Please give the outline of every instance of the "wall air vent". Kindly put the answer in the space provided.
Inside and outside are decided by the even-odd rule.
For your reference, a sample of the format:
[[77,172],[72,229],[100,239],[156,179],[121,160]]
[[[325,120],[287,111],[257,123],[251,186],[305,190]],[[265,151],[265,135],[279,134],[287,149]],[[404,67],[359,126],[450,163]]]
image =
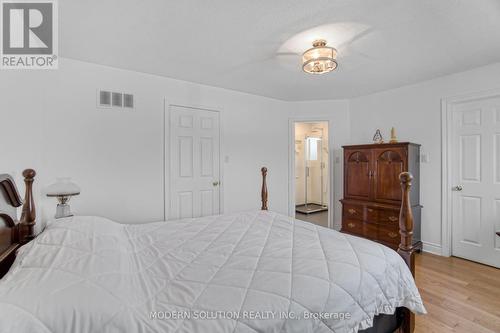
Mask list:
[[115,107],[122,107],[123,105],[123,101],[122,103],[123,98],[123,94],[121,93],[113,92],[112,95],[112,106]]
[[132,94],[119,92],[115,92],[108,90],[97,90],[97,107],[102,108],[117,108],[134,109],[134,95]]
[[109,91],[100,90],[98,96],[98,104],[100,107],[104,107],[106,108],[111,107],[111,92]]
[[134,108],[134,96],[131,94],[124,94],[123,97],[123,106],[126,108]]

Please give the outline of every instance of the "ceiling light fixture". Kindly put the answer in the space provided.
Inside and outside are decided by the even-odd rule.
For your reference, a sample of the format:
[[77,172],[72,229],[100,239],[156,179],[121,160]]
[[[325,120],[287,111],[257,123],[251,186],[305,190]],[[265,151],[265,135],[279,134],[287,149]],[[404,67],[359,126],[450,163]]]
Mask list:
[[336,61],[337,51],[335,48],[329,47],[326,46],[327,42],[321,39],[322,40],[315,40],[313,43],[313,47],[305,51],[302,56],[303,68],[304,72],[312,74],[322,74],[330,72],[336,69],[338,65]]

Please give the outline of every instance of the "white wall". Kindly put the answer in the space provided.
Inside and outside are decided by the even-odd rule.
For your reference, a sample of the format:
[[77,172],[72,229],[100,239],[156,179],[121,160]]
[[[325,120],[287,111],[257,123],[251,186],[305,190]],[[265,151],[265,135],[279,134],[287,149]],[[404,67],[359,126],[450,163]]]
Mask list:
[[350,102],[351,128],[351,138],[353,143],[362,143],[371,142],[375,129],[380,128],[383,132],[384,138],[388,139],[390,135],[390,127],[395,126],[399,140],[415,142],[422,145],[422,153],[428,154],[430,159],[429,163],[421,163],[421,202],[423,206],[422,226],[424,249],[438,253],[441,253],[441,99],[446,97],[492,89],[500,87],[500,62],[489,66],[432,80],[409,86],[353,99]]
[[[9,126],[0,131],[1,172],[15,172],[20,185],[22,169],[29,166],[37,169],[38,206],[43,209],[44,220],[54,215],[55,201],[41,196],[41,188],[54,181],[56,177],[69,176],[82,187],[82,194],[71,201],[73,211],[78,214],[101,215],[122,222],[142,222],[162,220],[164,216],[163,189],[163,136],[164,98],[170,103],[211,107],[222,110],[222,125],[223,155],[229,156],[229,162],[224,164],[224,205],[225,213],[260,208],[260,167],[264,165],[269,168],[270,209],[284,213],[288,212],[288,119],[311,109],[307,104],[297,104],[181,81],[67,59],[60,59],[60,69],[53,71],[3,71],[0,76],[0,109],[2,120],[8,120]],[[96,109],[96,92],[98,88],[135,94],[135,111]],[[344,122],[335,126],[347,130],[348,102],[313,103],[313,107],[331,119]],[[341,143],[349,138],[348,132],[340,131],[335,137]]]
[[[0,173],[10,173],[15,179],[17,184],[22,187],[20,195],[24,196],[24,186],[22,182],[22,170],[29,167],[39,170],[41,166],[42,142],[41,143],[42,131],[41,123],[43,117],[42,113],[43,107],[42,101],[44,76],[39,73],[35,75],[29,72],[1,71],[0,76]],[[35,183],[33,192],[38,193],[40,189],[39,183]]]

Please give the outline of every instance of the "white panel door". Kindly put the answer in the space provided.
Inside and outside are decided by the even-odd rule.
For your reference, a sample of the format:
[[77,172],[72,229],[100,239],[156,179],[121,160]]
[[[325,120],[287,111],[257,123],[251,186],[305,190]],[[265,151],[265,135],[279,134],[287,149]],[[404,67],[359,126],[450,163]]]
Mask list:
[[219,171],[220,151],[219,112],[195,108],[176,106],[170,106],[170,189],[169,194],[170,201],[169,218],[172,219],[196,217],[219,214],[220,210],[220,175]]
[[455,104],[452,110],[452,145],[451,149],[452,195],[452,255],[495,266],[500,268],[500,237],[495,233],[500,231],[500,98],[490,98]]

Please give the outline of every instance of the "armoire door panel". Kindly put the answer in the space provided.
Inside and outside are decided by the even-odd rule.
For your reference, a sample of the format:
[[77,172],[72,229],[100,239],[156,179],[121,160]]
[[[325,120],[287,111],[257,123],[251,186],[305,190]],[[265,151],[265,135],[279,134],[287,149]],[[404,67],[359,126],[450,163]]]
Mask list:
[[369,200],[370,196],[370,159],[371,155],[369,150],[345,150],[345,197],[350,198]]
[[382,149],[373,149],[373,179],[372,183],[373,187],[373,198],[375,201],[388,202],[400,202],[402,194],[400,184],[399,175],[403,172],[407,170],[407,165],[406,150],[399,148],[386,148]]

